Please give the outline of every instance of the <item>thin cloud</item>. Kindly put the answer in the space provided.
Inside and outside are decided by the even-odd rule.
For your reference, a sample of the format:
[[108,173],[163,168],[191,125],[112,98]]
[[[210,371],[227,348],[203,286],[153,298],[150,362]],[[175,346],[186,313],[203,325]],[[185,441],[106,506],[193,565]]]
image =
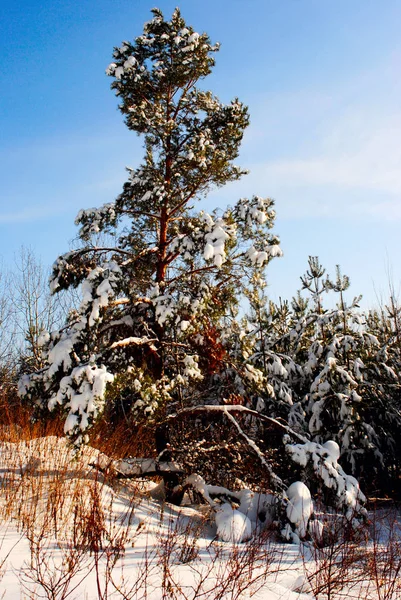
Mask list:
[[[250,159],[247,166],[252,172],[242,191],[248,193],[246,188],[264,189],[280,201],[280,214],[302,217],[313,216],[358,215],[362,214],[381,219],[401,219],[401,113],[400,109],[401,89],[394,75],[392,56],[388,67],[362,74],[362,79],[335,91],[328,90],[327,97],[309,89],[311,101],[309,109],[304,90],[299,96],[303,101],[297,105],[301,113],[296,122],[291,114],[282,113],[274,129],[269,131],[269,123],[257,134],[261,140],[265,134],[265,150],[260,146],[258,163]],[[278,146],[283,139],[287,142],[274,156],[269,150]],[[294,140],[294,144],[289,146],[290,135]],[[267,112],[271,113],[271,107],[267,106]],[[275,135],[279,129],[280,137]]]
[[24,208],[18,211],[7,213],[6,212],[0,213],[0,224],[11,224],[30,221],[42,221],[50,217],[53,217],[61,214],[65,212],[65,207],[61,206],[39,206]]
[[[366,189],[397,195],[401,194],[401,147],[399,143],[401,135],[401,114],[392,118],[392,126],[385,123],[378,125],[376,129],[369,128],[368,116],[358,132],[355,128],[349,128],[348,133],[342,132],[333,143],[333,135],[320,140],[319,147],[323,149],[319,155],[306,158],[296,158],[272,162],[255,168],[262,168],[266,170],[266,176],[275,180],[285,181],[287,185],[334,185],[344,187]],[[332,124],[334,132],[336,127]]]

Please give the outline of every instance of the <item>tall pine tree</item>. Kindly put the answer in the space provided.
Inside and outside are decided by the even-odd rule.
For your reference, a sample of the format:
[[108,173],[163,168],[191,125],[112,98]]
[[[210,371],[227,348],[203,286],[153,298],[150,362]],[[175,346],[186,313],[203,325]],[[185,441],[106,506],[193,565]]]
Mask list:
[[[107,69],[129,129],[144,136],[145,157],[139,168],[131,169],[121,194],[116,200],[97,209],[81,210],[77,217],[82,247],[59,257],[54,266],[51,284],[53,292],[81,285],[82,302],[61,330],[42,334],[41,339],[45,368],[21,380],[20,393],[51,409],[61,406],[66,415],[65,433],[78,443],[85,440],[86,431],[108,403],[123,407],[124,411],[158,420],[182,406],[209,402],[218,403],[238,393],[245,397],[261,379],[261,373],[242,358],[230,356],[231,333],[241,330],[236,315],[242,294],[255,272],[261,272],[272,258],[281,255],[277,237],[269,233],[275,217],[272,200],[258,197],[242,199],[232,208],[220,213],[195,212],[194,204],[212,188],[238,179],[246,172],[233,163],[249,120],[247,108],[236,99],[226,105],[199,85],[211,71],[218,45],[212,45],[207,35],[195,32],[175,9],[170,21],[165,20],[160,10],[154,8],[152,19],[144,25],[144,34],[114,50],[114,59]],[[115,243],[105,246],[95,245],[98,233],[110,234]]]

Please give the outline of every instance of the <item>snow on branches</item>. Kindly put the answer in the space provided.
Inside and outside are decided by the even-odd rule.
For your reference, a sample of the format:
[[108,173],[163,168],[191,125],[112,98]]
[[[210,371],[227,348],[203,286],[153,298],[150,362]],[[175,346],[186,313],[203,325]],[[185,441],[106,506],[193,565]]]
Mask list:
[[302,444],[293,444],[287,443],[286,450],[294,461],[303,467],[311,465],[316,475],[327,489],[334,489],[336,500],[336,507],[344,510],[345,515],[347,519],[352,520],[356,515],[367,514],[362,507],[366,500],[365,495],[361,492],[357,480],[352,476],[346,474],[338,462],[340,455],[340,450],[338,444],[332,440],[328,440],[325,444],[321,445],[313,442],[309,442]]

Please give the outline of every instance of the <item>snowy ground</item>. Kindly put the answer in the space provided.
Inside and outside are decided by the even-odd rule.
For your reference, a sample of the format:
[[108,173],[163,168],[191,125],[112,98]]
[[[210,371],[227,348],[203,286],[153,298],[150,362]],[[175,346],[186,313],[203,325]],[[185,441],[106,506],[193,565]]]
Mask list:
[[3,441],[0,447],[0,474],[2,490],[0,496],[0,598],[12,600],[29,598],[141,599],[158,600],[163,598],[192,599],[236,599],[253,597],[265,600],[299,600],[347,598],[394,600],[401,598],[401,521],[395,513],[380,514],[370,526],[370,541],[360,539],[358,543],[344,543],[319,550],[307,544],[280,544],[271,531],[251,531],[249,541],[237,544],[216,539],[216,525],[213,511],[207,505],[179,507],[163,504],[157,485],[144,482],[107,480],[90,465],[98,461],[99,453],[86,447],[81,457],[75,457],[64,440],[51,437],[18,444]]

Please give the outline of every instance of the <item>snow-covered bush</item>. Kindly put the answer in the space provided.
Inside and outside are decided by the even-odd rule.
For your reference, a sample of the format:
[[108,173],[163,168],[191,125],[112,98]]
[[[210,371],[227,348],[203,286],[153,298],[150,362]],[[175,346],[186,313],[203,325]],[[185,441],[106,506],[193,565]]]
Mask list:
[[286,516],[288,521],[281,533],[284,538],[290,541],[298,541],[305,538],[308,532],[309,520],[313,513],[313,504],[310,492],[307,486],[299,480],[290,485],[285,494],[286,506]]
[[344,511],[345,515],[348,519],[352,519],[355,515],[364,514],[363,505],[367,500],[361,491],[357,480],[352,476],[346,474],[338,462],[340,454],[338,444],[330,440],[323,445],[312,442],[307,442],[303,444],[287,444],[286,449],[294,462],[305,468],[310,465],[317,480],[321,482],[321,486],[324,486],[334,492],[334,497],[335,507]]
[[252,534],[252,527],[251,520],[239,510],[237,510],[228,503],[223,503],[216,511],[215,519],[217,528],[217,537],[223,541],[236,543],[240,543],[249,540]]

